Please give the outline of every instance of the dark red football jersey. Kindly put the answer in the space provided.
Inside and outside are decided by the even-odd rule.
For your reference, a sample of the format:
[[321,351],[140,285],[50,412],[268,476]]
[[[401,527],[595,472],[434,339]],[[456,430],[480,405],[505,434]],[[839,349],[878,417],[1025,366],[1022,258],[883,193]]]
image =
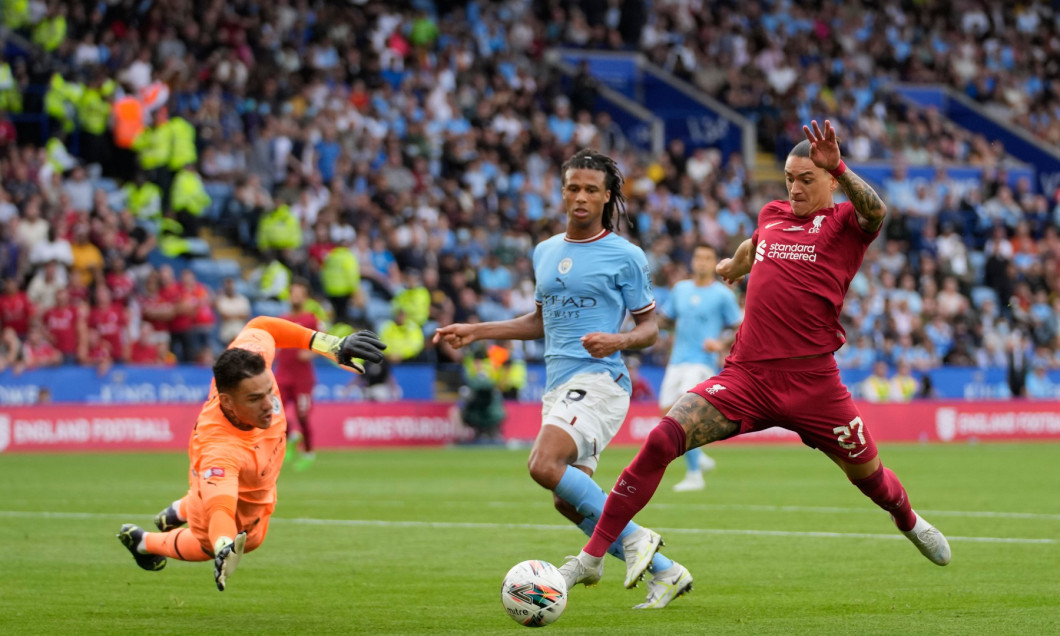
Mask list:
[[804,218],[795,217],[787,201],[778,200],[763,206],[758,218],[758,226],[752,237],[755,247],[745,303],[745,317],[737,333],[730,357],[738,361],[755,361],[816,355],[834,352],[845,343],[845,333],[839,319],[846,292],[861,264],[868,246],[880,232],[866,233],[858,224],[853,204],[846,202],[816,212]]
[[[279,385],[296,384],[311,387],[315,385],[315,372],[313,359],[301,360],[299,355],[305,350],[284,348],[276,350],[275,365],[275,376]],[[319,330],[319,319],[312,313],[304,311],[282,317],[287,320],[313,330]],[[293,398],[293,396],[281,396],[285,398]]]

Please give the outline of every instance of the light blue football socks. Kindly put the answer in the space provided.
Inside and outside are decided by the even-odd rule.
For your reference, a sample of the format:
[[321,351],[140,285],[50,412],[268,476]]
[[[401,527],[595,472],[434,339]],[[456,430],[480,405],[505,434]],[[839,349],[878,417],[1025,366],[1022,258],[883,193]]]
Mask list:
[[[579,513],[585,517],[578,526],[587,536],[591,536],[602,513],[607,496],[593,480],[590,476],[574,466],[567,466],[564,475],[554,491],[560,498],[574,506]],[[621,532],[618,539],[607,549],[608,553],[624,560],[623,539],[641,527],[630,521]],[[666,570],[674,565],[672,561],[657,551],[649,569],[653,572]]]

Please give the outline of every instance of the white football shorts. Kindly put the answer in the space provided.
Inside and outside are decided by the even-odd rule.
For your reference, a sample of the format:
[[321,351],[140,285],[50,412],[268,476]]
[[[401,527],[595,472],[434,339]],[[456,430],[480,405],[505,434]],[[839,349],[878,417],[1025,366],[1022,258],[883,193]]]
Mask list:
[[568,433],[578,446],[578,457],[574,465],[583,466],[595,471],[598,464],[600,452],[610,443],[624,422],[629,408],[630,394],[611,378],[610,373],[584,373],[576,375],[543,396],[542,413],[542,424],[559,427]]
[[666,366],[659,394],[659,405],[661,409],[668,409],[674,405],[684,393],[714,376],[717,372],[708,365],[699,363],[679,363]]

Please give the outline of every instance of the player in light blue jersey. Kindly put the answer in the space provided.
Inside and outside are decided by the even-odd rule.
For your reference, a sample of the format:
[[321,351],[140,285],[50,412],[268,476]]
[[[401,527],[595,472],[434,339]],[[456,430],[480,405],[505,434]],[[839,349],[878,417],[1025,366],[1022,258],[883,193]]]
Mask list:
[[[659,395],[659,405],[664,416],[683,393],[714,376],[718,369],[718,354],[727,346],[723,334],[740,323],[741,312],[733,291],[715,277],[717,254],[715,248],[706,244],[699,244],[694,249],[691,264],[692,278],[676,283],[660,309],[664,322],[672,322],[675,330],[673,345]],[[702,472],[712,470],[716,462],[697,448],[686,452],[687,474],[673,489],[680,492],[704,489],[705,483]]]
[[[619,352],[629,349],[641,349],[654,343],[658,334],[650,272],[643,251],[612,231],[624,206],[621,175],[613,159],[588,148],[575,154],[562,167],[563,199],[568,219],[565,233],[543,240],[533,252],[536,311],[508,321],[448,325],[439,329],[433,338],[458,348],[483,339],[545,339],[547,390],[543,398],[542,425],[527,462],[532,479],[552,492],[555,508],[591,536],[607,496],[591,478],[598,464],[599,455],[623,424],[630,404],[631,382]],[[630,522],[608,551],[627,563],[626,588],[635,587],[641,577],[630,574],[649,562],[648,596],[637,608],[661,608],[693,587],[689,570],[658,553],[659,534]],[[618,332],[628,311],[636,324],[630,331]]]

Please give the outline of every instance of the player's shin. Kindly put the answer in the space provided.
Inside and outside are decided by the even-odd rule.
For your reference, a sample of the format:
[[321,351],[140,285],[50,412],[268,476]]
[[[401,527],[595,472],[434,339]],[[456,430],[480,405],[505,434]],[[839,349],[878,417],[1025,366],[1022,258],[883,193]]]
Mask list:
[[658,426],[653,429],[632,463],[624,470],[608,497],[594,534],[585,548],[585,552],[599,558],[618,537],[627,524],[649,501],[658,487],[668,464],[684,452],[686,443],[685,431],[677,421],[669,417],[664,417]]
[[916,522],[916,517],[912,510],[906,491],[895,474],[881,464],[879,468],[866,478],[850,481],[877,505],[891,514],[894,518],[898,529],[902,531],[907,531],[912,529]]

